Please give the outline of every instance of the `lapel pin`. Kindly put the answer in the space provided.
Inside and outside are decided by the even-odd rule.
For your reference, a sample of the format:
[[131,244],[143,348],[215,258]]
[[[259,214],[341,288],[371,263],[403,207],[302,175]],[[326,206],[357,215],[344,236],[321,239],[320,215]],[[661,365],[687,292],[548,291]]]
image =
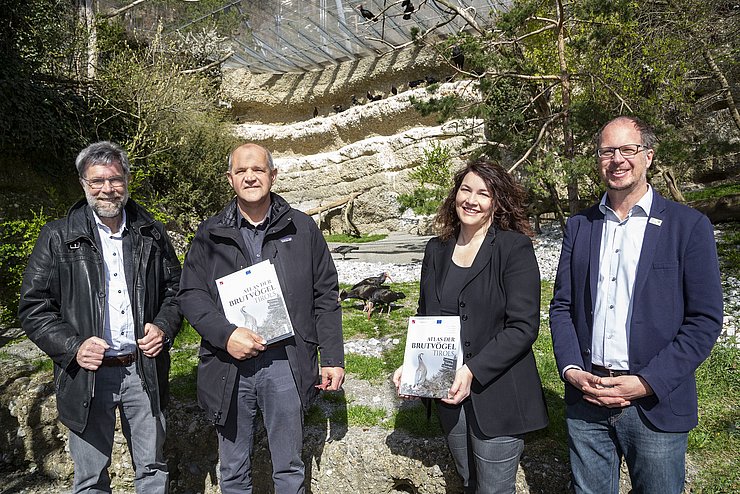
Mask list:
[[649,223],[657,226],[661,226],[662,222],[662,220],[654,217],[652,217],[649,219]]

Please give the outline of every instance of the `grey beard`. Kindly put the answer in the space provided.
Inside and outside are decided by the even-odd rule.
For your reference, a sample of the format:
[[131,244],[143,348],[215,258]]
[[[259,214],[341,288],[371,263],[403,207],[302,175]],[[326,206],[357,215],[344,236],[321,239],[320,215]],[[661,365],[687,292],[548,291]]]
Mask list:
[[129,198],[129,192],[126,190],[123,195],[113,203],[100,201],[96,198],[87,193],[86,194],[86,198],[89,205],[100,218],[114,218],[120,215]]

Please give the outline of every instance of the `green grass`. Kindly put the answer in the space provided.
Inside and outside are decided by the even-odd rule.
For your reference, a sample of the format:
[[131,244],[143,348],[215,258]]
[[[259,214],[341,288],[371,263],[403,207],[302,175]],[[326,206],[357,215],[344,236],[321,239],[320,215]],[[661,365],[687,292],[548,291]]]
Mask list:
[[691,191],[684,193],[685,198],[688,202],[712,198],[717,198],[729,195],[740,194],[740,184],[724,184],[726,185],[721,185],[703,188],[699,190]]
[[326,242],[345,243],[364,243],[376,241],[385,239],[388,236],[385,234],[381,234],[363,235],[360,237],[354,237],[344,234],[329,234],[324,236]]
[[[346,422],[348,426],[363,427],[370,427],[378,425],[386,418],[386,413],[384,409],[370,407],[363,405],[349,405],[346,409]],[[344,409],[338,409],[332,415],[331,420],[341,423],[341,421],[344,417]]]
[[382,358],[353,354],[347,354],[345,357],[345,368],[347,372],[352,373],[354,377],[364,380],[378,382],[388,378],[388,373],[385,362]]

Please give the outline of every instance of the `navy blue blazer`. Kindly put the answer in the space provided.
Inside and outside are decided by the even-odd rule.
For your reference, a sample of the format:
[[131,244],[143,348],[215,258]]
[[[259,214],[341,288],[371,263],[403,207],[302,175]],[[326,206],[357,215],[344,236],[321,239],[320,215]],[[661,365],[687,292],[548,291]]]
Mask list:
[[[713,228],[707,217],[693,209],[665,199],[655,191],[652,208],[646,229],[633,292],[634,303],[628,347],[630,372],[644,378],[654,391],[653,395],[636,400],[635,404],[649,422],[660,430],[671,432],[685,432],[696,426],[698,419],[695,370],[708,356],[721,330],[723,314],[722,291]],[[560,376],[566,366],[575,365],[587,371],[591,370],[591,338],[598,276],[600,246],[604,216],[596,205],[570,219],[567,224],[550,310],[550,322],[554,351]],[[569,405],[583,398],[580,392],[566,381],[565,398]]]
[[[498,230],[491,226],[468,272],[466,280],[457,300],[461,322],[461,337],[463,348],[463,361],[474,375],[469,399],[478,425],[483,433],[490,437],[521,434],[546,427],[549,420],[532,346],[538,335],[540,316],[540,280],[538,267],[531,240],[522,233]],[[436,237],[428,242],[423,260],[420,285],[419,315],[441,315],[440,295],[451,263],[456,240],[443,241]],[[440,420],[448,431],[458,419],[457,407],[437,401]]]

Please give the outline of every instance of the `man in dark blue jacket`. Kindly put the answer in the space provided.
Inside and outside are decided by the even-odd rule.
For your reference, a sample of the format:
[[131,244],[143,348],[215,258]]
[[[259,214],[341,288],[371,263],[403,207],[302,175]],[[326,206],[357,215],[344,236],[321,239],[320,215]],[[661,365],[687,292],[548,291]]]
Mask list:
[[[273,478],[276,494],[304,493],[305,468],[301,458],[303,439],[303,414],[320,388],[330,390],[339,390],[344,380],[344,357],[337,274],[325,241],[313,220],[303,213],[292,208],[278,195],[270,192],[277,174],[270,152],[256,144],[244,144],[230,154],[227,177],[237,196],[223,210],[200,225],[186,258],[179,296],[184,315],[202,337],[198,373],[198,400],[216,426],[219,438],[221,490],[225,493],[252,493],[251,464],[257,409],[261,411],[267,433],[273,468]],[[215,280],[267,259],[274,265],[295,334],[270,346],[255,329],[231,324],[224,314]],[[320,372],[317,352],[320,347]]]
[[607,190],[600,203],[568,220],[550,311],[550,323],[557,366],[565,383],[571,466],[576,493],[618,494],[620,459],[625,457],[634,493],[682,493],[688,432],[698,423],[695,369],[707,358],[721,330],[723,312],[720,277],[712,225],[707,218],[695,210],[664,199],[648,185],[646,173],[653,160],[656,138],[654,132],[636,117],[619,117],[606,124],[596,137],[599,171]]
[[126,153],[117,145],[105,141],[92,144],[79,153],[76,163],[85,198],[71,208],[66,218],[50,222],[42,228],[23,277],[19,315],[25,332],[54,362],[55,387],[60,420],[70,429],[69,449],[75,465],[74,492],[110,492],[110,478],[107,471],[113,446],[116,409],[120,411],[123,432],[133,459],[137,492],[164,493],[168,488],[168,473],[163,451],[165,428],[163,411],[168,398],[169,346],[180,328],[181,318],[175,298],[178,288],[180,265],[162,224],[152,219],[128,194],[130,171]]

